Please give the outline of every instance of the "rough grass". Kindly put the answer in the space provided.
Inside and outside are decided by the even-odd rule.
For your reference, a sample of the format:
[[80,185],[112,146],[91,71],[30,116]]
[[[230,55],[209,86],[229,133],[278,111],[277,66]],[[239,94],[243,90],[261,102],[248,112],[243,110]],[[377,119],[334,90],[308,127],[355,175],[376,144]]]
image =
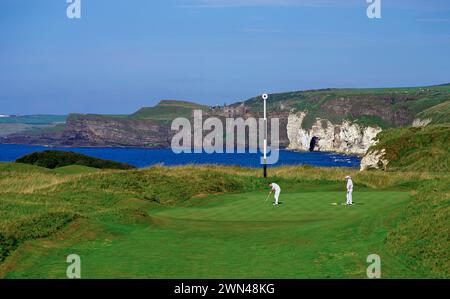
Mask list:
[[397,253],[406,257],[407,264],[415,270],[427,273],[433,273],[434,277],[445,278],[450,278],[450,182],[448,177],[425,182],[418,188],[419,192],[414,201],[408,205],[407,209],[403,211],[399,226],[388,235],[387,242],[388,246]]
[[55,173],[62,174],[78,174],[87,173],[97,172],[101,171],[97,168],[90,167],[78,165],[71,165],[67,166],[61,167],[55,169]]

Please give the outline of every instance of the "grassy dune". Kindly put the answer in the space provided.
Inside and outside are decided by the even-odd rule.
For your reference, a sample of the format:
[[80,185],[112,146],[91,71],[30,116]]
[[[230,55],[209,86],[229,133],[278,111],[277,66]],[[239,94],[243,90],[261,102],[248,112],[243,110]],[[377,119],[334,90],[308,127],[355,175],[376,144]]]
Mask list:
[[[365,258],[370,252],[382,255],[384,277],[449,277],[449,213],[448,195],[449,177],[441,174],[408,172],[396,173],[376,172],[359,172],[348,169],[326,169],[307,167],[283,167],[270,170],[271,180],[283,186],[282,206],[274,207],[264,201],[267,188],[259,170],[217,166],[156,167],[140,170],[116,171],[112,170],[94,171],[81,167],[72,167],[66,171],[48,169],[12,163],[0,163],[0,277],[15,278],[65,277],[65,256],[75,252],[82,257],[82,274],[84,278],[153,277],[204,278],[208,277],[337,278],[344,277],[365,278]],[[355,206],[349,207],[331,204],[344,202],[343,177],[351,173],[356,184]]]

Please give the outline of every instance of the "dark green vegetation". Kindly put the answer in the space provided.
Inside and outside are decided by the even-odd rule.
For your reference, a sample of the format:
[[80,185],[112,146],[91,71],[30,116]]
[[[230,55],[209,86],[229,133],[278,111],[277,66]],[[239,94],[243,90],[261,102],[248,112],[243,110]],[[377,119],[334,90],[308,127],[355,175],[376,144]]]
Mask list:
[[135,168],[133,166],[126,164],[113,161],[96,158],[77,153],[71,152],[52,150],[47,151],[39,152],[28,154],[16,160],[17,163],[31,164],[34,165],[51,169],[75,165],[101,169],[119,169],[123,170]]
[[[272,278],[345,277],[364,278],[367,265],[365,261],[368,254],[377,253],[382,257],[382,274],[384,278],[401,277],[449,277],[450,228],[449,189],[450,177],[446,174],[371,171],[363,172],[348,169],[324,169],[308,167],[285,167],[270,169],[271,180],[279,183],[283,189],[280,207],[272,207],[269,201],[265,203],[267,181],[261,178],[259,170],[235,167],[195,166],[169,168],[157,167],[140,170],[94,172],[87,168],[61,172],[29,165],[10,163],[0,163],[0,241],[1,255],[6,258],[0,265],[0,276],[11,278],[64,278],[67,265],[65,259],[70,253],[80,254],[82,263],[82,278],[152,277],[203,278]],[[343,202],[345,196],[343,176],[351,174],[356,184],[355,206],[349,207],[331,204]]]
[[439,172],[450,172],[450,124],[443,124],[441,125],[431,125],[424,127],[391,129],[381,132],[376,138],[380,141],[374,146],[368,151],[385,149],[385,158],[389,161],[388,170],[430,171]]

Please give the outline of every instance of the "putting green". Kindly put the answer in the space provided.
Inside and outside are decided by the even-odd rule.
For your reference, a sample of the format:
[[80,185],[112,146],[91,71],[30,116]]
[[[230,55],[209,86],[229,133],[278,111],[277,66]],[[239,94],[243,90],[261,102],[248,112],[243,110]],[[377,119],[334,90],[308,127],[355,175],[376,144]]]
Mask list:
[[13,269],[5,276],[11,278],[39,277],[65,278],[67,264],[65,259],[68,254],[77,253],[81,258],[82,278],[366,278],[366,259],[369,254],[380,254],[382,261],[382,274],[384,278],[395,277],[415,277],[414,273],[407,269],[401,257],[392,256],[384,244],[388,229],[395,225],[395,213],[411,199],[407,192],[375,191],[371,190],[354,193],[355,206],[344,206],[339,204],[345,201],[345,192],[300,192],[283,193],[280,197],[281,205],[273,207],[271,199],[264,203],[266,196],[263,192],[239,194],[218,195],[195,199],[177,207],[149,207],[149,222],[133,224],[119,224],[103,220],[93,223],[80,224],[75,232],[63,232],[50,238],[27,242],[12,257]]

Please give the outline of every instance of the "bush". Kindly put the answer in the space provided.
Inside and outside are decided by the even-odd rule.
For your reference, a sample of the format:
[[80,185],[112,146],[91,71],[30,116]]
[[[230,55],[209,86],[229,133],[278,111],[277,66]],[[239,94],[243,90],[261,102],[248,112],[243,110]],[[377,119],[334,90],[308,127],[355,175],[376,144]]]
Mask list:
[[9,255],[9,254],[17,248],[18,244],[18,243],[17,239],[0,234],[0,263],[4,261]]
[[119,169],[123,170],[132,169],[136,167],[130,165],[109,160],[95,158],[81,154],[72,152],[59,151],[55,150],[48,150],[50,151],[38,152],[32,153],[24,156],[16,160],[17,164],[18,163],[30,164],[38,166],[52,169],[67,166],[74,165],[78,165],[101,169]]

